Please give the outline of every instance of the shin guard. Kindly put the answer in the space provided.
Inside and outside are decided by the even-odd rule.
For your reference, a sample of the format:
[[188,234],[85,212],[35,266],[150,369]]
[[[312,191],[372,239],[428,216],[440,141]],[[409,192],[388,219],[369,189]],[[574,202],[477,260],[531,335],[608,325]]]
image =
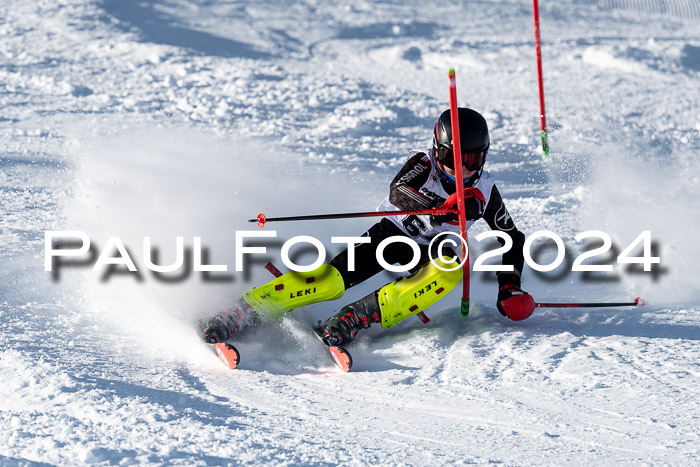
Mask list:
[[333,300],[341,297],[345,291],[344,280],[336,268],[330,265],[323,265],[313,271],[307,272],[289,272],[261,286],[249,290],[243,297],[246,303],[253,307],[263,320],[273,319],[281,317],[284,313],[293,309],[322,301]]
[[[378,292],[378,300],[381,311],[381,324],[383,328],[388,328],[411,316],[423,311],[438,301],[455,287],[462,279],[463,273],[461,267],[451,271],[444,271],[437,267],[431,262],[424,266],[414,274],[400,278],[395,281],[384,286]],[[437,263],[444,267],[455,267],[448,257],[434,259]]]

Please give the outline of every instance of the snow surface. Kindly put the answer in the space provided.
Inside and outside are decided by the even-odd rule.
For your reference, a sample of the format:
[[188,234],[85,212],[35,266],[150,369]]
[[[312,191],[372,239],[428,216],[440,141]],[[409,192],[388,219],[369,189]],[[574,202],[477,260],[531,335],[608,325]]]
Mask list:
[[[541,2],[544,65],[552,157],[544,162],[540,156],[531,5],[510,0],[457,1],[247,2],[191,0],[7,0],[0,5],[0,453],[0,464],[389,464],[440,465],[448,463],[697,465],[700,447],[700,326],[697,277],[700,179],[700,27],[699,1],[575,1]],[[539,310],[518,324],[501,317],[495,308],[496,284],[489,273],[474,273],[470,318],[459,318],[459,290],[429,310],[429,325],[412,318],[390,329],[364,331],[350,348],[356,362],[352,373],[340,374],[310,331],[311,324],[391,279],[386,273],[348,292],[341,300],[294,311],[278,324],[254,330],[237,344],[243,355],[239,370],[229,372],[197,338],[193,321],[213,313],[268,276],[257,259],[242,273],[233,273],[235,231],[256,228],[245,221],[261,212],[273,215],[369,210],[377,205],[409,150],[428,146],[435,117],[448,106],[447,67],[456,66],[460,102],[483,112],[490,124],[493,143],[488,162],[518,226],[527,234],[547,228],[564,238],[569,255],[565,265],[548,274],[525,269],[523,286],[539,301],[626,301],[641,295],[650,303],[644,308]],[[43,239],[47,230],[84,230],[100,250],[111,235],[123,238],[143,275],[104,275],[84,267],[62,268],[57,276],[43,270]],[[573,237],[590,228],[610,233],[619,252],[643,230],[650,230],[662,263],[655,273],[571,273],[570,264],[582,249]],[[199,273],[162,282],[144,269],[141,240],[150,235],[165,264],[174,260],[175,237],[202,238],[211,263],[229,265],[229,273],[205,281]],[[326,243],[330,256],[339,250],[329,237],[361,234],[370,220],[275,225],[279,242],[298,234],[315,235]],[[541,243],[542,263],[554,253]],[[474,257],[486,248],[472,241]],[[279,249],[268,253],[279,264]]]

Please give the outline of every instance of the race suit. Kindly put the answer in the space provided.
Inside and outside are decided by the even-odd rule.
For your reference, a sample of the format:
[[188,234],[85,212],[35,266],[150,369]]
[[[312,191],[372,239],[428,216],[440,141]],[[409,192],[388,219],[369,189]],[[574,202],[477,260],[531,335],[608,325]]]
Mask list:
[[[376,249],[378,244],[387,237],[398,235],[408,236],[419,244],[422,254],[419,267],[430,260],[428,245],[434,236],[447,231],[459,234],[459,222],[445,222],[438,224],[428,215],[403,215],[386,217],[372,227],[364,235],[371,237],[371,243],[357,245],[355,255],[355,271],[348,271],[348,251],[343,251],[330,262],[343,276],[346,288],[356,285],[383,270],[376,260]],[[432,149],[410,152],[407,161],[395,177],[391,183],[388,196],[378,206],[377,211],[424,209],[442,205],[449,195],[456,191],[455,185],[439,177]],[[467,224],[468,228],[479,218],[483,218],[492,230],[499,230],[510,236],[513,241],[513,247],[502,256],[502,264],[514,266],[514,272],[502,273],[521,276],[524,260],[522,251],[524,236],[516,227],[495,184],[495,177],[483,169],[480,176],[476,175],[465,184],[465,188],[472,186],[479,189],[483,193],[486,203],[482,213],[471,210]],[[384,257],[388,264],[408,264],[413,257],[413,251],[409,245],[397,242],[389,245],[384,252]],[[498,241],[503,245],[504,241],[499,237]]]

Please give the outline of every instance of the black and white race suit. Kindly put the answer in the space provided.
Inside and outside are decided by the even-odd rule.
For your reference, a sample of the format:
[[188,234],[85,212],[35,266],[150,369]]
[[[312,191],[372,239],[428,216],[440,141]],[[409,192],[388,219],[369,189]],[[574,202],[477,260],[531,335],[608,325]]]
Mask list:
[[[347,250],[341,253],[331,262],[343,275],[347,287],[351,287],[374,275],[382,269],[375,260],[376,247],[381,240],[393,235],[405,235],[415,240],[421,247],[424,259],[429,258],[428,246],[432,238],[442,232],[454,232],[459,234],[459,226],[457,222],[448,222],[437,224],[431,221],[430,215],[404,215],[400,216],[388,216],[370,228],[366,235],[372,239],[371,243],[358,245],[356,255],[357,261],[355,271],[347,271]],[[377,211],[425,209],[442,205],[447,198],[456,191],[455,185],[446,181],[439,177],[432,149],[422,151],[411,151],[406,162],[391,183],[388,196],[378,206]],[[514,271],[506,274],[521,275],[524,262],[523,252],[524,236],[516,227],[495,184],[495,177],[483,169],[480,175],[472,178],[464,187],[473,186],[481,191],[486,201],[485,208],[477,213],[472,212],[467,224],[468,228],[479,218],[483,218],[492,230],[499,230],[510,236],[513,241],[513,247],[502,256],[502,264],[514,266]],[[406,244],[396,243],[385,250],[385,258],[388,263],[408,264],[413,256],[413,252]],[[499,243],[505,244],[499,237]]]
[[[455,185],[444,181],[439,175],[432,148],[422,152],[415,151],[410,152],[407,161],[391,183],[389,196],[380,203],[377,210],[400,210],[429,208],[442,205],[448,196],[454,193],[456,189]],[[524,236],[516,227],[505,205],[495,182],[495,177],[484,169],[479,176],[475,176],[465,187],[473,186],[481,191],[486,201],[482,216],[492,230],[499,230],[510,236],[513,241],[513,247],[503,255],[503,264],[513,265],[517,275],[521,274],[524,261],[522,251]],[[435,235],[446,231],[459,233],[459,225],[455,222],[448,222],[437,225],[432,224],[429,215],[390,216],[388,219],[419,244],[428,244]],[[474,218],[467,221],[467,228],[471,227],[479,218]]]

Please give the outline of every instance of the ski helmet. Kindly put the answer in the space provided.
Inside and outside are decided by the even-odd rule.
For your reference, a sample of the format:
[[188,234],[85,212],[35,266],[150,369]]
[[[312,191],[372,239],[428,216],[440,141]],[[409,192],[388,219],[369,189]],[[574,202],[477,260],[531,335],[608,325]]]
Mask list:
[[[483,167],[489,147],[490,141],[487,123],[482,115],[470,108],[458,108],[460,143],[463,164],[470,171],[479,170]],[[436,123],[433,138],[433,149],[435,157],[439,164],[443,164],[451,169],[454,169],[453,143],[452,136],[451,114],[449,109],[442,113]]]

